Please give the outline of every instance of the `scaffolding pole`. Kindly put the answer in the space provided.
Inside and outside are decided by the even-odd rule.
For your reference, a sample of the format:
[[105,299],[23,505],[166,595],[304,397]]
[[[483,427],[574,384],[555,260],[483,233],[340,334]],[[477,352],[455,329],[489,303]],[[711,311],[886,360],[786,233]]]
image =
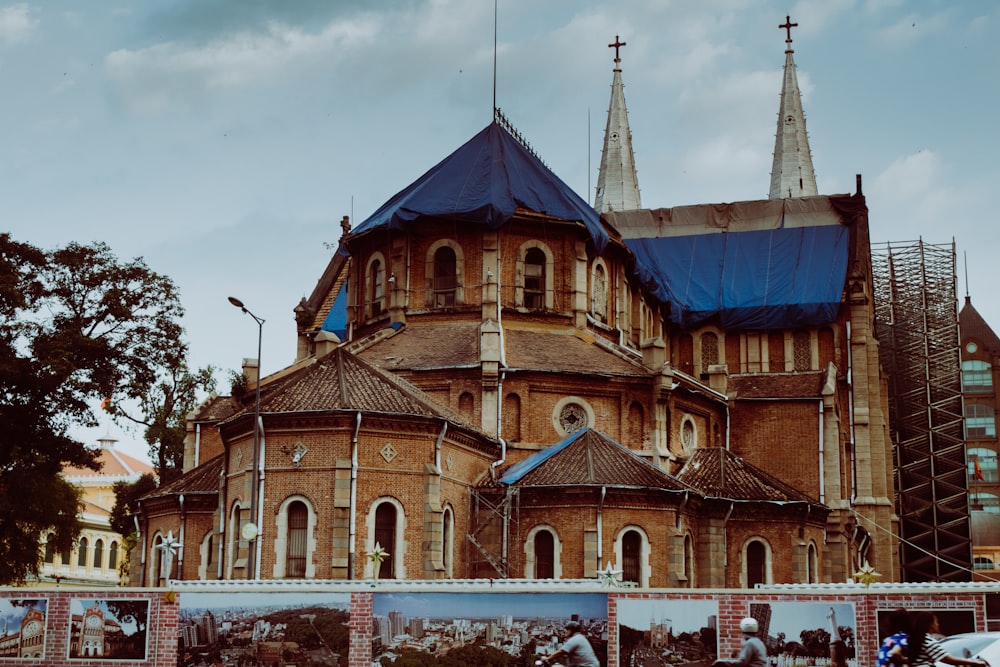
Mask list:
[[902,581],[970,581],[972,568],[972,545],[968,501],[968,486],[961,387],[955,243],[934,245],[920,241],[903,243],[891,242],[871,249],[880,363],[888,374],[889,422],[895,457],[895,480],[902,541],[900,553]]

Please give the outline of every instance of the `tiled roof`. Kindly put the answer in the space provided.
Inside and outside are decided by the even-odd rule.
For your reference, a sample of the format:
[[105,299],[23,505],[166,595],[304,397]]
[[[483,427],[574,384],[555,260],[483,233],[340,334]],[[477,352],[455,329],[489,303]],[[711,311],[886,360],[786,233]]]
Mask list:
[[975,338],[981,340],[986,351],[1000,352],[1000,339],[971,303],[971,298],[966,296],[965,303],[959,314],[959,325],[962,339]]
[[786,398],[821,397],[823,385],[826,378],[825,372],[793,373],[731,375],[728,380],[728,393],[737,399],[762,398]]
[[65,478],[72,482],[76,479],[102,477],[118,478],[136,476],[146,473],[152,474],[154,470],[150,464],[123,453],[111,446],[104,446],[96,457],[101,465],[99,472],[89,468],[73,467],[67,467],[63,469],[62,473]]
[[197,421],[203,421],[216,422],[228,418],[237,412],[240,409],[239,402],[230,396],[219,396],[213,395],[204,401],[197,409]]
[[393,335],[387,337],[364,350],[357,355],[375,367],[389,371],[406,370],[421,370],[448,367],[465,367],[477,365],[479,361],[479,325],[475,323],[436,323],[409,323]]
[[506,341],[506,360],[508,369],[587,373],[596,376],[648,376],[649,372],[641,365],[641,360],[630,361],[606,349],[597,343],[598,339],[574,328],[560,328],[542,327],[526,329],[505,327],[504,334]]
[[[261,384],[261,411],[265,413],[286,413],[333,410],[351,410],[440,417],[478,431],[459,414],[447,406],[442,405],[418,388],[401,378],[380,370],[340,347],[314,362],[278,380]],[[242,414],[254,410],[252,391],[244,400]]]
[[638,455],[600,432],[587,428],[573,433],[561,442],[551,446],[509,467],[500,478],[501,483],[519,486],[584,486],[588,485],[675,490],[688,490],[686,486]]
[[144,499],[182,494],[212,493],[217,492],[219,487],[219,477],[222,471],[224,454],[220,454],[207,462],[194,468],[176,479],[150,492]]
[[679,480],[697,489],[707,497],[719,497],[733,500],[818,503],[791,486],[773,477],[723,448],[698,448],[677,475]]

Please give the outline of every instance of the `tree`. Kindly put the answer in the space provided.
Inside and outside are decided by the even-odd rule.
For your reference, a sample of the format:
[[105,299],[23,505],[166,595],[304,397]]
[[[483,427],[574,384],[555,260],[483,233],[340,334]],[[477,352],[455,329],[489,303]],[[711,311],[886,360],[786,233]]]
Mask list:
[[110,513],[110,520],[111,528],[123,536],[127,536],[137,531],[132,517],[138,513],[138,499],[154,490],[157,486],[157,480],[153,475],[145,473],[134,483],[118,481],[113,484],[112,489],[115,496],[115,502]]
[[200,393],[214,391],[216,384],[214,369],[210,366],[190,372],[183,357],[175,357],[168,360],[171,366],[164,368],[153,386],[142,398],[140,404],[141,416],[135,416],[125,410],[113,405],[108,408],[113,415],[120,416],[134,423],[145,426],[144,436],[149,446],[149,453],[155,464],[155,468],[161,483],[167,483],[180,475],[183,467],[184,443],[186,435],[186,419],[189,412],[196,407]]
[[97,422],[90,406],[104,397],[127,397],[141,401],[157,377],[157,370],[185,354],[179,321],[183,313],[172,281],[150,270],[140,258],[121,264],[105,244],[83,246],[73,243],[49,253],[13,240],[8,234],[0,234],[0,425],[0,532],[0,585],[23,582],[27,577],[37,574],[42,555],[38,537],[47,532],[55,550],[69,550],[78,535],[80,500],[77,490],[59,475],[64,466],[97,468],[96,453],[68,435],[72,425],[94,426]]

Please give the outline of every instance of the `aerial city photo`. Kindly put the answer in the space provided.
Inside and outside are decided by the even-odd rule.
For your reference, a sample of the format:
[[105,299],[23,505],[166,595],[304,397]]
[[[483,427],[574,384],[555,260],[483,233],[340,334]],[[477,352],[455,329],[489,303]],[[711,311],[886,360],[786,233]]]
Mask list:
[[464,659],[468,664],[507,667],[535,664],[535,660],[554,654],[565,639],[565,625],[572,621],[577,622],[603,665],[607,662],[607,597],[601,594],[575,593],[516,594],[506,593],[467,593],[415,594],[376,593],[374,597],[373,659],[382,665],[390,665],[399,660],[408,665],[451,665]]
[[243,593],[238,596],[222,593],[187,593],[183,594],[179,628],[178,667],[214,667],[218,665],[240,667],[294,664],[300,667],[347,667],[349,596],[335,593],[284,593],[270,592],[265,594]]

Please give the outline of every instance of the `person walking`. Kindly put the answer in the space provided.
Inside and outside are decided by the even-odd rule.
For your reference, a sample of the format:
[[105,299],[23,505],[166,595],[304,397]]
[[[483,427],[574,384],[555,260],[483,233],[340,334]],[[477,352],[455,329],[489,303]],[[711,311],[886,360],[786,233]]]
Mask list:
[[725,660],[719,659],[712,663],[712,667],[767,667],[768,663],[766,647],[763,642],[757,635],[759,631],[759,625],[757,620],[750,616],[741,620],[739,625],[742,635],[742,648],[738,657],[731,660]]
[[898,667],[905,664],[908,644],[908,637],[911,630],[911,620],[909,612],[904,608],[898,608],[889,613],[888,624],[890,634],[884,639],[878,651],[876,667],[888,667],[893,666]]
[[933,667],[936,662],[943,662],[949,665],[975,667],[987,667],[988,663],[981,659],[959,657],[948,654],[931,635],[941,634],[937,618],[934,613],[926,611],[913,612],[912,619],[912,629],[908,638],[907,656],[910,667]]

